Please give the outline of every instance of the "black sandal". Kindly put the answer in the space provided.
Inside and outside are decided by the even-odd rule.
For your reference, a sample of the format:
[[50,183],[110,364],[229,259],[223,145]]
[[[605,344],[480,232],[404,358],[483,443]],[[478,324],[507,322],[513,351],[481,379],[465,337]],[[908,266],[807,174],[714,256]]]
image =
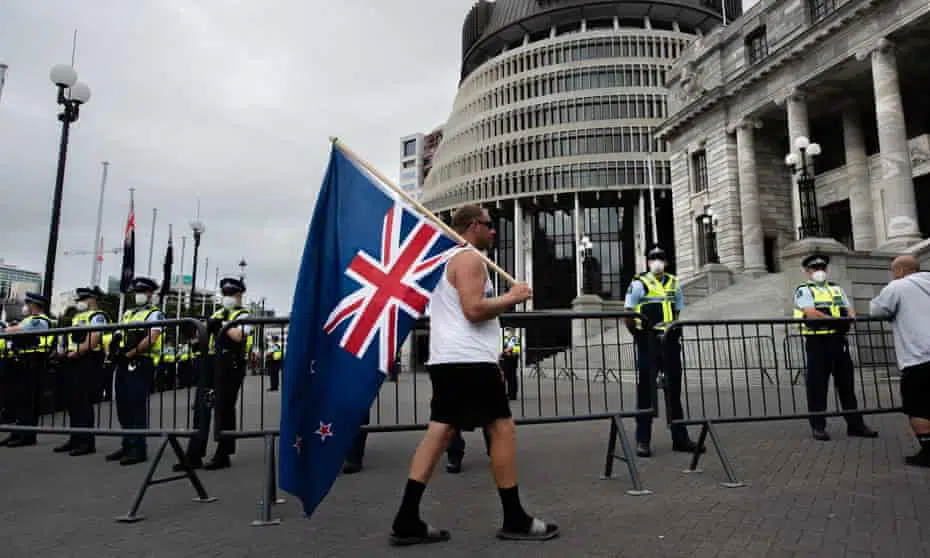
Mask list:
[[502,529],[497,532],[497,538],[504,540],[521,541],[543,541],[552,539],[559,536],[560,532],[557,525],[545,522],[534,517],[528,531],[524,532],[506,531]]
[[440,529],[427,525],[426,530],[424,534],[410,535],[399,535],[392,533],[390,537],[390,544],[393,546],[405,546],[434,543],[448,541],[451,537],[451,533],[446,530]]

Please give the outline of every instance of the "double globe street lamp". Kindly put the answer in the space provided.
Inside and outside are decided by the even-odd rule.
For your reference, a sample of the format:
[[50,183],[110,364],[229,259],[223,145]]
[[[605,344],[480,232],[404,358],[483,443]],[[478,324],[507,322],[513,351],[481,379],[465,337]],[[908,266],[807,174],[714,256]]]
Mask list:
[[70,125],[78,120],[80,106],[88,102],[91,95],[89,87],[85,84],[77,81],[77,73],[70,65],[56,65],[51,68],[50,79],[58,89],[57,103],[63,107],[62,112],[57,117],[62,123],[62,127],[55,187],[43,285],[43,295],[50,299],[52,295],[53,283],[60,223],[63,188],[70,129]]
[[821,228],[819,216],[819,209],[816,197],[816,189],[813,164],[813,158],[821,154],[821,147],[818,143],[812,142],[805,136],[800,136],[794,141],[798,153],[792,152],[785,156],[785,162],[792,173],[798,175],[797,183],[799,194],[801,225],[799,231],[799,235],[801,239],[821,236]]

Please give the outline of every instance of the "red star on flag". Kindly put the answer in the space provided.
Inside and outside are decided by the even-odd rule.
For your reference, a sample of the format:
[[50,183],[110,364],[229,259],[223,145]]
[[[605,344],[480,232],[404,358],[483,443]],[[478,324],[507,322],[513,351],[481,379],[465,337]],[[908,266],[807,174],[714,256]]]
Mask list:
[[332,423],[325,424],[321,421],[318,429],[315,433],[321,437],[321,441],[325,442],[326,438],[333,436],[332,427]]
[[293,446],[296,450],[299,456],[300,452],[301,454],[302,446],[302,438],[301,436],[297,436],[295,442]]

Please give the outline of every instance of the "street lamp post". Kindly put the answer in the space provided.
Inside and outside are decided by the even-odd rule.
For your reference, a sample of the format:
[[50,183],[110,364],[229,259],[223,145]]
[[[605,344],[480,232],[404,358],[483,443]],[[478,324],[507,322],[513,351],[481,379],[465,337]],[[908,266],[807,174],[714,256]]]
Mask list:
[[719,263],[719,256],[717,251],[716,238],[716,232],[717,218],[709,208],[706,213],[698,216],[699,221],[702,226],[701,232],[703,236],[704,247],[705,251],[705,256],[707,263]]
[[196,219],[190,222],[190,226],[193,233],[194,243],[194,249],[191,288],[191,293],[188,305],[188,311],[194,306],[194,299],[196,291],[198,261],[199,249],[202,235],[205,231],[205,226],[200,220]]
[[592,294],[593,287],[590,260],[593,250],[593,243],[587,235],[581,237],[579,244],[579,251],[582,257],[582,294]]
[[798,185],[800,208],[801,225],[799,232],[800,239],[822,236],[821,226],[819,218],[819,208],[816,197],[816,188],[812,158],[821,155],[821,146],[817,143],[811,142],[806,136],[800,136],[795,141],[795,146],[800,154],[790,152],[785,158],[785,163],[793,174],[797,173],[798,177],[797,181]]
[[91,94],[89,87],[85,84],[77,81],[77,74],[71,66],[65,65],[55,65],[50,72],[50,79],[58,89],[57,103],[64,108],[58,116],[58,120],[62,122],[62,127],[55,187],[43,285],[43,295],[51,299],[52,294],[60,221],[64,178],[70,129],[70,125],[78,120],[80,106],[88,102]]
[[240,269],[240,280],[244,281],[245,279],[245,271],[248,264],[242,257],[238,265]]

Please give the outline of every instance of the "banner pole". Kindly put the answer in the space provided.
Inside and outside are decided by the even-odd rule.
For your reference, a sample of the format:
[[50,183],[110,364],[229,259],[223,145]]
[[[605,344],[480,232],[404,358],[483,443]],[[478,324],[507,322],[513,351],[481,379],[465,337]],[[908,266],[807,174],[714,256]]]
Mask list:
[[[426,216],[446,234],[461,244],[469,244],[464,238],[426,208],[407,194],[393,182],[335,137],[330,137],[331,142],[351,159],[379,179],[384,185],[388,187],[413,207]],[[517,283],[516,279],[490,259],[482,251],[476,251],[487,266],[512,284]]]

